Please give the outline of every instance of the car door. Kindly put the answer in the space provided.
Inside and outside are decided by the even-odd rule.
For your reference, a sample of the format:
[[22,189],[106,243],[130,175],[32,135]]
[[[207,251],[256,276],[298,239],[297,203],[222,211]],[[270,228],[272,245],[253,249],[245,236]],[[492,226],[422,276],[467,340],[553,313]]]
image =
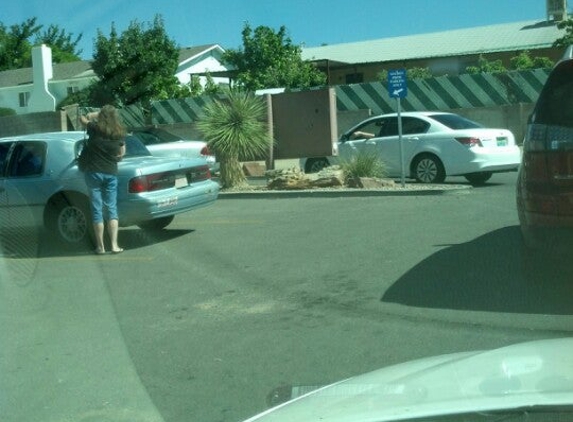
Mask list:
[[2,142],[0,145],[0,227],[9,227],[10,220],[8,202],[8,195],[6,185],[6,176],[10,153],[14,142]]
[[[399,170],[399,150],[394,151],[395,146],[390,142],[385,142],[388,134],[395,130],[396,136],[398,133],[397,124],[397,120],[390,117],[382,117],[369,120],[364,123],[345,135],[345,139],[339,146],[339,155],[343,160],[351,158],[359,154],[373,154],[379,157],[384,163],[390,176],[395,174],[397,169]],[[391,126],[396,122],[395,129]]]
[[[385,163],[387,168],[388,175],[394,177],[400,176],[402,171],[401,150],[398,119],[396,115],[395,117],[389,117],[381,122],[379,137],[372,140],[367,144],[370,149],[376,152]],[[405,176],[409,176],[409,163],[423,141],[430,126],[429,123],[419,118],[411,116],[401,116],[402,128],[402,143],[404,167]]]
[[41,223],[44,206],[45,195],[42,189],[42,176],[44,171],[46,156],[46,146],[45,142],[26,141],[24,142],[16,142],[11,148],[5,167],[3,182],[2,202],[5,209],[5,216],[11,226],[28,226]]

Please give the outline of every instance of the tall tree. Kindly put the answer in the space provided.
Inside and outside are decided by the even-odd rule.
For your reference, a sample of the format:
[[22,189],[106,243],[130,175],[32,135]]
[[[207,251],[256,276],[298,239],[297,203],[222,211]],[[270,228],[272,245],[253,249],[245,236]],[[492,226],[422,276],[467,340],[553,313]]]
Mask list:
[[306,88],[323,85],[326,79],[325,75],[310,63],[301,59],[301,47],[293,44],[284,25],[276,32],[271,28],[262,25],[252,30],[247,22],[242,32],[243,47],[227,50],[223,56],[223,61],[233,66],[237,71],[237,82],[248,90],[255,90],[265,88]]
[[42,26],[37,24],[37,18],[29,18],[24,23],[12,25],[8,28],[2,23],[0,23],[0,71],[27,67],[31,67],[31,47],[30,38],[40,32]]
[[36,36],[35,45],[42,44],[47,44],[52,50],[52,58],[55,63],[59,63],[70,62],[80,60],[80,56],[83,50],[78,48],[79,43],[84,35],[79,33],[74,39],[72,33],[68,34],[65,30],[60,28],[56,25],[53,24]]
[[43,25],[37,23],[37,18],[33,17],[28,19],[20,24],[11,25],[8,29],[3,23],[0,23],[0,71],[28,67],[32,67],[31,50],[34,45],[45,44],[49,46],[52,50],[52,58],[55,63],[69,62],[80,60],[79,56],[82,51],[77,48],[83,34],[78,35],[75,39],[72,39],[72,34],[68,34],[65,30],[60,28],[56,25],[50,25],[47,29],[42,32]]
[[152,23],[144,25],[136,20],[131,22],[127,30],[122,33],[118,34],[113,24],[108,38],[98,30],[92,67],[99,79],[92,88],[92,105],[96,106],[111,103],[118,106],[134,104],[139,104],[145,109],[149,109],[151,101],[170,98],[180,91],[179,85],[175,75],[178,64],[178,48],[173,40],[169,38],[165,30],[162,18],[158,14]]

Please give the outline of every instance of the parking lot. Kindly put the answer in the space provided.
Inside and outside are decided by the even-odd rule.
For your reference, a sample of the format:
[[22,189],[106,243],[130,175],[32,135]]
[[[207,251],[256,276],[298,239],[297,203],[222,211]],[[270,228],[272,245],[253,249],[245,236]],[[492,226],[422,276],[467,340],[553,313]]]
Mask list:
[[[565,336],[573,329],[572,275],[562,260],[532,261],[523,254],[515,208],[515,173],[495,175],[486,186],[441,195],[270,199],[219,199],[214,206],[178,216],[168,230],[153,236],[134,228],[120,230],[120,241],[127,251],[121,255],[98,257],[85,250],[65,251],[52,247],[49,240],[34,232],[3,235],[3,269],[2,334],[9,346],[3,348],[8,381],[35,380],[39,388],[22,387],[30,406],[11,412],[3,421],[31,420],[30,415],[42,416],[45,392],[76,391],[78,409],[87,403],[105,414],[119,408],[123,399],[150,420],[181,421],[240,421],[291,395],[295,388],[310,388],[398,362],[437,354],[496,347],[528,340]],[[8,396],[14,404],[24,399],[12,390]],[[17,235],[26,242],[8,242]]]

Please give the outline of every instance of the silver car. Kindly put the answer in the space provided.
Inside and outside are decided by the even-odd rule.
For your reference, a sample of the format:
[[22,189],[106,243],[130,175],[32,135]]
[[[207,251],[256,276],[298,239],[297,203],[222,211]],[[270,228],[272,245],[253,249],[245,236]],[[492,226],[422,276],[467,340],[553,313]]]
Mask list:
[[205,158],[212,173],[219,170],[219,165],[214,155],[210,152],[207,142],[200,140],[192,140],[186,139],[160,128],[154,127],[144,127],[140,128],[132,128],[129,133],[139,139],[148,149],[154,155],[168,157],[185,157],[189,158],[200,157]]
[[[0,227],[18,227],[43,224],[59,240],[66,244],[75,244],[93,237],[88,195],[83,175],[77,167],[77,158],[84,143],[84,132],[55,132],[19,136],[0,139]],[[211,204],[218,198],[219,185],[213,181],[206,161],[201,158],[192,159],[159,157],[153,156],[141,142],[129,135],[126,139],[126,154],[119,164],[118,208],[121,227],[135,225],[147,230],[159,230],[171,223],[175,215]]]

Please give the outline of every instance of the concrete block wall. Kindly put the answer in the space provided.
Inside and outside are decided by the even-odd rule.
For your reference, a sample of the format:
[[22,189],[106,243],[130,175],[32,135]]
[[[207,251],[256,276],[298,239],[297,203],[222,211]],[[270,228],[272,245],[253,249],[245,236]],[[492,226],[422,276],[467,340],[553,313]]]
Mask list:
[[4,137],[29,134],[42,132],[61,131],[69,131],[67,114],[62,111],[56,111],[54,112],[41,112],[18,115],[0,117],[0,137]]

